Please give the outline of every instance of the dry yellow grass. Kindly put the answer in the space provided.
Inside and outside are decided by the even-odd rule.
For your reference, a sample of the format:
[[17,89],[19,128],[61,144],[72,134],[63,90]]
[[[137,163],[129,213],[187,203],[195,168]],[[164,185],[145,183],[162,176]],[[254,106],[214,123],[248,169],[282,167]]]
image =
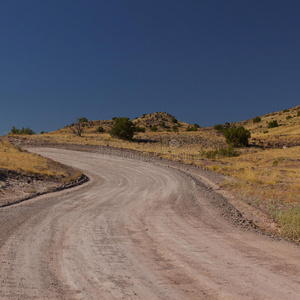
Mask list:
[[63,181],[69,181],[69,179],[74,179],[74,177],[79,177],[81,173],[61,165],[61,164],[33,153],[28,152],[20,147],[18,146],[14,146],[6,141],[0,141],[0,168],[5,169],[11,170],[19,172],[23,174],[39,174],[45,177],[54,177]]

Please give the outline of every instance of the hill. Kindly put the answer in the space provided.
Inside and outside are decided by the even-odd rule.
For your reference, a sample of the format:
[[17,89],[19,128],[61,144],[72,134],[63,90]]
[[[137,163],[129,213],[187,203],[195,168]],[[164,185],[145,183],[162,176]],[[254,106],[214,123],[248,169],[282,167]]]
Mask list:
[[[57,131],[46,134],[25,137],[17,136],[8,136],[13,142],[31,145],[62,145],[67,144],[72,145],[76,144],[84,146],[91,145],[107,147],[107,152],[116,148],[121,148],[129,150],[136,150],[153,157],[157,157],[193,165],[223,174],[227,180],[222,183],[223,188],[230,190],[246,205],[250,205],[278,222],[280,229],[273,228],[276,232],[280,231],[283,236],[300,241],[300,124],[300,105],[296,107],[264,115],[240,122],[224,124],[225,127],[243,126],[251,131],[251,136],[249,147],[235,149],[229,148],[222,133],[212,127],[208,128],[196,128],[196,131],[187,131],[192,125],[179,121],[175,121],[173,116],[166,113],[154,113],[137,118],[132,121],[138,126],[146,128],[145,132],[140,132],[135,134],[133,141],[125,141],[110,137],[108,132],[113,124],[113,120],[99,121],[90,121],[83,124],[83,133],[81,138],[72,133],[72,124]],[[104,133],[97,132],[98,127],[103,125]],[[154,126],[158,128],[155,132],[150,129]]]

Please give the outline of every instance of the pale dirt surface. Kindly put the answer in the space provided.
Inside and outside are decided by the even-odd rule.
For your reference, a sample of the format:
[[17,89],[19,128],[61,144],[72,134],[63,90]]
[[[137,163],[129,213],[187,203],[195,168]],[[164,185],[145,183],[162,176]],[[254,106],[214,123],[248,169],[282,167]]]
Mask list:
[[73,189],[42,196],[11,207],[0,208],[0,299],[189,299],[299,299],[300,287],[300,248],[287,242],[275,240],[244,229],[223,218],[221,210],[212,202],[219,196],[199,183],[189,175],[173,168],[152,163],[111,157],[101,158],[91,153],[54,149],[39,148],[34,151],[63,163],[83,170],[91,179],[88,183]]

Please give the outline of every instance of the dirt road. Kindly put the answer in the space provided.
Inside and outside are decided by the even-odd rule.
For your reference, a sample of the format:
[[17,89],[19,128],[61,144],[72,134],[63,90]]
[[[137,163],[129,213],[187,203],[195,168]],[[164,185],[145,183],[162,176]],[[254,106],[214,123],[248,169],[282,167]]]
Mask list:
[[90,182],[80,187],[44,196],[10,207],[0,209],[0,299],[197,299],[300,299],[300,250],[297,246],[253,233],[234,226],[223,218],[220,211],[210,202],[215,195],[197,185],[193,179],[182,172],[150,163],[109,157],[102,159],[90,153],[53,149],[36,149],[37,152],[61,162],[81,169],[91,178]]

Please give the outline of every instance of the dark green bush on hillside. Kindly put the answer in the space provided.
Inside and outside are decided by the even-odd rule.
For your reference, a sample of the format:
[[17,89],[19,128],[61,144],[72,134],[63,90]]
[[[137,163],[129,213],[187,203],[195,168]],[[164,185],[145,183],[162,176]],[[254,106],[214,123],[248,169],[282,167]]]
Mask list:
[[246,129],[243,127],[235,127],[227,129],[224,131],[224,135],[228,144],[234,147],[241,147],[245,146],[245,147],[249,145],[249,143],[248,141],[251,136],[250,131]]
[[145,132],[146,128],[145,130],[145,127],[142,127],[136,126],[135,128],[135,132]]
[[277,127],[279,126],[277,120],[275,120],[268,123],[268,128],[272,128]]
[[103,133],[104,132],[104,128],[101,126],[99,126],[97,130],[98,133]]
[[178,120],[174,117],[172,117],[171,120],[173,123],[178,123]]
[[224,128],[222,124],[218,124],[213,127],[213,128],[218,131],[221,132],[225,131],[224,130]]
[[196,122],[194,125],[195,128],[200,128],[200,127]]
[[151,126],[150,129],[151,131],[156,132],[158,130],[157,126]]
[[300,109],[297,113],[297,117],[300,117]]
[[284,109],[283,112],[286,113],[284,112],[289,112],[289,109]]
[[261,118],[260,117],[256,117],[253,119],[253,123],[257,123],[261,122]]
[[130,119],[125,117],[122,117],[118,118],[114,118],[114,123],[113,127],[110,132],[110,134],[112,137],[116,137],[125,140],[132,140],[135,131],[135,127],[134,124],[129,120]]
[[197,131],[199,130],[195,127],[189,127],[185,130],[188,131]]

